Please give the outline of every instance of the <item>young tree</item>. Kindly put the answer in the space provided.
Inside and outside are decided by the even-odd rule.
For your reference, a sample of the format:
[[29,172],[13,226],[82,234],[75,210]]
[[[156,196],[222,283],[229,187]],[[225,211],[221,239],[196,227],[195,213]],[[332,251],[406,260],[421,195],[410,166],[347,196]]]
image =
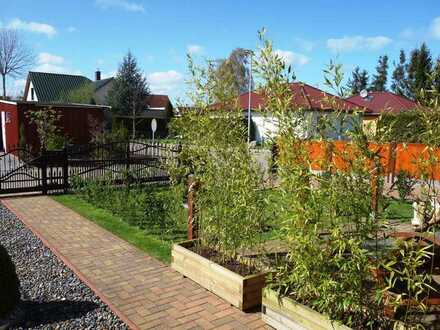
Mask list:
[[6,98],[6,76],[9,75],[14,78],[22,76],[32,64],[34,60],[34,57],[32,53],[20,39],[16,31],[8,29],[0,29],[0,75],[2,76],[3,92],[3,98]]
[[395,68],[392,75],[392,79],[391,90],[395,93],[402,96],[408,96],[408,83],[406,73],[406,56],[404,50],[400,50],[399,59],[399,63],[397,64],[394,63]]
[[30,123],[35,125],[38,136],[40,140],[40,150],[48,150],[52,144],[55,144],[54,140],[59,140],[60,134],[59,122],[61,115],[57,111],[50,107],[28,112],[27,115],[30,121]]
[[142,111],[145,106],[145,98],[150,94],[149,86],[146,79],[138,65],[136,59],[129,50],[119,68],[113,84],[108,94],[109,96],[108,101],[114,113],[122,114],[130,116],[132,121],[132,137],[136,138],[136,116]]
[[217,74],[220,79],[232,79],[233,83],[232,87],[234,88],[237,95],[247,92],[249,88],[249,83],[251,84],[251,88],[253,88],[253,83],[249,69],[249,64],[250,56],[249,51],[241,48],[235,48],[232,52],[228,58],[224,60],[222,60],[217,69]]
[[365,70],[360,71],[360,67],[356,66],[352,73],[352,78],[349,79],[347,85],[350,91],[351,95],[355,95],[360,93],[362,90],[367,89],[369,77],[368,76],[368,72]]
[[378,64],[376,67],[376,72],[377,72],[373,77],[370,88],[373,91],[386,91],[387,78],[388,72],[388,57],[389,56],[385,55],[379,57]]
[[429,49],[424,42],[419,49],[414,49],[411,54],[410,62],[407,67],[407,73],[409,89],[409,96],[413,98],[418,98],[421,89],[426,90],[430,88],[431,82],[430,76],[432,72],[432,59],[431,54]]

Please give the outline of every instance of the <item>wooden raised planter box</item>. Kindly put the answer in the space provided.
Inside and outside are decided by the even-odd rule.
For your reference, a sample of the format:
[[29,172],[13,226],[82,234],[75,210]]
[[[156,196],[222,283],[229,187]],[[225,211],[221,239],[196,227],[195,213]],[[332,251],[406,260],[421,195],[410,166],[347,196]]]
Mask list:
[[263,290],[262,305],[262,317],[265,322],[272,327],[278,330],[328,330],[332,329],[337,330],[351,330],[351,328],[331,320],[326,316],[304,305],[297,303],[293,299],[284,297],[280,299],[276,292],[270,289],[266,288]]
[[254,275],[242,276],[223,267],[189,250],[194,244],[194,240],[173,245],[171,267],[183,275],[189,278],[243,311],[253,307],[261,305],[262,289],[265,285],[267,272]]

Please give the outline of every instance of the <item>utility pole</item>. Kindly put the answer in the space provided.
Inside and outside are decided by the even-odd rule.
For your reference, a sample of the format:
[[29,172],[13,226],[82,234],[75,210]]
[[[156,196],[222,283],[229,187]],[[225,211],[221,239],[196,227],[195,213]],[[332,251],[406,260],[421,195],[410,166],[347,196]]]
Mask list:
[[247,111],[248,127],[248,137],[247,141],[249,145],[250,144],[251,136],[251,103],[252,83],[252,57],[254,52],[249,49],[245,50],[245,51],[249,58],[249,73],[248,92],[248,107]]

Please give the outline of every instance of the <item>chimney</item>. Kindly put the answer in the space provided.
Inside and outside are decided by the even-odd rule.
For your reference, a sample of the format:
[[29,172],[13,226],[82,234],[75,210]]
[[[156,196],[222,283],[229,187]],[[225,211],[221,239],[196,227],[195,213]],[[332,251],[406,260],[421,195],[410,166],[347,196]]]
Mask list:
[[97,81],[101,80],[101,72],[98,68],[97,71],[95,73],[95,80]]

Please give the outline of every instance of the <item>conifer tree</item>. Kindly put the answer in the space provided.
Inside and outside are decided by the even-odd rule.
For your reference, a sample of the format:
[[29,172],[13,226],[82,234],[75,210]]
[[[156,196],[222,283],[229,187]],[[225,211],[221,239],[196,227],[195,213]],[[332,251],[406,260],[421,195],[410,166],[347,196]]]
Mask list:
[[419,98],[420,89],[428,90],[431,86],[431,81],[430,76],[432,73],[432,59],[430,51],[424,42],[419,49],[414,49],[411,53],[410,61],[407,67],[407,72],[409,96],[415,99]]
[[388,57],[389,56],[385,55],[379,57],[378,63],[376,67],[376,73],[373,77],[373,79],[371,83],[370,90],[375,91],[386,91],[387,78],[388,72]]
[[407,65],[406,60],[406,56],[404,50],[400,50],[399,58],[399,62],[398,64],[394,64],[395,68],[392,75],[392,80],[391,89],[395,94],[403,96],[409,96],[408,93],[408,83],[406,73],[406,67]]
[[349,88],[351,95],[355,95],[359,94],[362,90],[367,89],[369,77],[368,78],[368,73],[365,69],[361,71],[359,67],[358,66],[353,70],[352,74],[352,78],[350,78],[347,84],[348,89]]
[[126,115],[130,116],[132,121],[132,137],[136,138],[136,116],[142,111],[145,106],[145,98],[150,94],[149,86],[146,79],[138,65],[136,60],[130,51],[129,51],[123,60],[119,68],[113,84],[108,94],[108,102],[114,113]]

